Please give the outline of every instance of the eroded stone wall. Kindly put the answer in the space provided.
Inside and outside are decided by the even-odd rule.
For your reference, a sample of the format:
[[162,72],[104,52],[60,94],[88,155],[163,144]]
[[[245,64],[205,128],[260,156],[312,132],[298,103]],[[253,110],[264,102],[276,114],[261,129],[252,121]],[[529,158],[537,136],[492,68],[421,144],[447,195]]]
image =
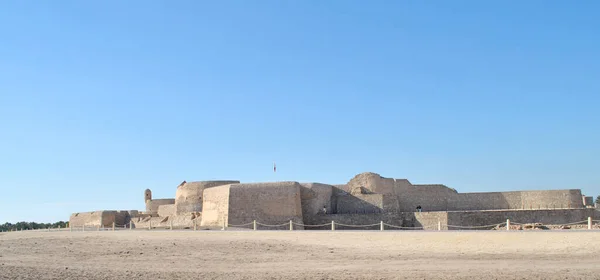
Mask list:
[[222,226],[224,222],[228,224],[228,211],[230,200],[230,185],[224,185],[211,188],[205,189],[203,193],[202,214],[201,226]]
[[[419,213],[409,212],[395,212],[393,213],[365,214],[341,214],[319,215],[312,218],[310,225],[321,225],[325,224],[327,226],[313,227],[306,227],[307,229],[324,230],[331,230],[331,221],[335,221],[337,225],[335,230],[350,230],[363,229],[380,230],[380,222],[383,221],[384,223],[392,226],[383,225],[385,230],[438,230],[438,220],[441,224],[441,230],[447,229],[446,225],[448,219],[447,212],[423,212]],[[356,226],[361,224],[361,227],[356,227],[344,226],[344,224]],[[363,226],[365,225],[372,225],[370,226]]]
[[74,213],[70,216],[69,223],[70,227],[93,226],[101,226],[102,224],[102,216],[104,211],[93,211],[91,212],[86,212]]
[[566,208],[584,208],[580,190],[546,190],[544,191],[524,191],[502,192],[476,193],[464,193],[449,197],[448,210],[452,211],[465,210],[484,210],[507,209],[543,209]]
[[319,213],[323,213],[324,207],[326,213],[332,213],[333,210],[331,201],[333,190],[333,186],[324,184],[316,183],[301,183],[301,198],[303,217],[305,218],[311,215],[315,215]]
[[229,197],[228,222],[232,224],[243,224],[256,220],[261,223],[273,225],[286,223],[291,220],[301,224],[303,220],[302,216],[301,195],[301,185],[297,182],[274,182],[272,183],[230,184]]
[[130,215],[130,211],[94,211],[92,212],[84,212],[76,213],[72,214],[69,220],[70,227],[79,227],[83,226],[96,227],[103,227],[108,228],[112,227],[114,221],[116,226],[121,226],[125,225],[129,223]]
[[[397,226],[407,226],[410,220],[409,216],[413,213],[374,213],[372,214],[337,214],[317,215],[311,218],[309,225],[324,225],[317,227],[307,226],[306,230],[331,230],[331,223],[333,220],[336,224],[336,230],[354,230],[358,229],[367,230],[379,230],[381,220],[385,223]],[[348,227],[343,225],[373,225],[366,227]],[[397,228],[386,227],[389,231]]]
[[589,208],[587,209],[583,209],[529,210],[501,210],[479,211],[454,211],[448,212],[448,224],[452,225],[467,226],[478,226],[505,223],[508,218],[513,223],[540,223],[550,225],[565,224],[583,221],[587,221],[588,217],[595,219],[599,218],[598,211]]
[[175,204],[167,204],[163,205],[159,205],[158,210],[157,212],[159,217],[165,217],[175,215]]
[[362,188],[366,189],[371,192],[378,194],[396,194],[396,190],[395,183],[394,179],[390,178],[386,178],[382,177],[378,174],[370,172],[365,172],[357,175],[353,178],[347,183],[348,192],[352,192],[357,189]]
[[373,173],[368,172],[357,175],[346,184],[336,188],[332,201],[339,213],[349,213],[359,211],[366,206],[361,202],[371,202],[360,198],[363,194],[382,194],[389,198],[381,204],[377,203],[370,203],[374,206],[390,211],[413,212],[420,205],[423,212],[428,211],[486,210],[503,209],[584,208],[581,191],[576,189],[562,190],[528,191],[500,192],[472,193],[459,193],[455,190],[444,185],[414,185],[405,179],[397,179],[385,178]]
[[178,187],[176,191],[175,206],[175,210],[177,215],[181,215],[187,213],[196,213],[202,211],[203,193],[205,189],[214,187],[224,185],[239,183],[239,181],[207,181],[187,182],[182,184]]
[[384,206],[384,195],[380,194],[357,194],[353,195],[350,194],[346,195],[337,197],[337,201],[336,208],[334,214],[366,214],[379,213],[383,212]]
[[175,199],[154,199],[146,201],[146,213],[153,214],[157,214],[158,212],[158,207],[161,205],[166,205],[173,204],[175,203]]

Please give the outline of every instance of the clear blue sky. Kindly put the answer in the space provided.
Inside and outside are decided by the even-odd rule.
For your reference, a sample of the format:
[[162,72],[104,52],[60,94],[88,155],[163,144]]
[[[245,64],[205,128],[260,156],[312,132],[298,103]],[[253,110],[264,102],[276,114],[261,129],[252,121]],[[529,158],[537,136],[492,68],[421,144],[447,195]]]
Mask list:
[[[108,209],[143,209],[143,189],[151,188],[155,198],[174,197],[176,186],[183,180],[237,179],[246,182],[285,180],[341,184],[362,171],[374,171],[386,177],[407,178],[414,183],[443,183],[461,192],[580,188],[588,195],[600,195],[600,18],[598,1],[333,1],[260,1],[0,1],[0,222],[67,220],[72,212]],[[274,175],[272,165],[275,160],[278,170]]]

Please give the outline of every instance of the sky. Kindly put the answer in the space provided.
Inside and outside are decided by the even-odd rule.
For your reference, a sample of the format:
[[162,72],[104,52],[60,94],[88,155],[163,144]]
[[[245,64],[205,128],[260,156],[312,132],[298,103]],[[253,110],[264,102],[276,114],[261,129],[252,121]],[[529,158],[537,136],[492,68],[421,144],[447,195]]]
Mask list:
[[154,198],[173,198],[179,182],[220,179],[247,182],[290,181],[344,184],[357,174],[368,171],[421,184],[440,183],[464,192],[559,189],[581,189],[585,195],[600,195],[600,54],[600,32],[599,1],[350,1],[346,0],[312,1],[267,0],[255,1],[63,1],[0,1],[0,223],[23,221],[50,222],[67,219],[75,211],[144,209],[143,190],[151,188]]

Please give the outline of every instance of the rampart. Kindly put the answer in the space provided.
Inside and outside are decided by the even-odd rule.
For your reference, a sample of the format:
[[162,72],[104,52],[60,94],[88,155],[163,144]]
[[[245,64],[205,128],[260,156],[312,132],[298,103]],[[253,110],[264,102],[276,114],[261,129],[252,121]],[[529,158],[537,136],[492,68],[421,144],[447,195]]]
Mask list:
[[130,211],[94,211],[92,212],[86,212],[76,213],[72,214],[69,220],[70,227],[92,226],[90,227],[112,227],[113,223],[117,225],[123,225],[129,222],[130,216]]
[[303,222],[301,200],[301,185],[296,182],[276,182],[268,183],[233,184],[206,189],[204,193],[204,201],[202,225],[213,226],[222,224],[222,219],[225,219],[228,224],[243,224],[258,220],[266,224],[278,224],[287,223],[291,220],[300,224]]
[[[318,215],[313,217],[308,224],[313,225],[326,225],[317,227],[309,227],[307,228],[318,230],[331,230],[331,220],[336,223],[336,230],[346,230],[367,229],[380,230],[380,222],[385,222],[385,230],[418,229],[437,230],[439,221],[443,229],[447,228],[448,212],[396,212],[394,213],[382,213],[360,214],[338,214]],[[358,228],[357,225],[363,225]],[[351,226],[343,226],[345,225],[353,225]]]
[[157,212],[159,217],[166,217],[175,215],[176,213],[174,204],[167,204],[163,205],[159,205],[158,207],[158,211]]
[[332,204],[331,197],[332,199],[333,186],[324,184],[316,183],[301,183],[301,195],[302,213],[304,218],[322,213],[332,213]]
[[159,206],[164,205],[175,204],[175,199],[153,199],[151,200],[147,200],[146,203],[146,212],[150,214],[158,214],[158,210]]
[[201,212],[202,210],[203,193],[205,189],[209,188],[223,185],[239,183],[239,181],[230,181],[208,181],[186,182],[183,183],[177,187],[176,194],[175,202],[174,202],[177,215],[181,215],[187,213],[194,213]]
[[539,223],[551,225],[556,224],[564,224],[585,221],[590,217],[594,219],[599,218],[598,210],[587,208],[589,209],[567,209],[519,210],[500,210],[478,211],[455,211],[447,212],[448,218],[447,223],[451,225],[470,226],[477,226],[504,223],[508,219],[513,223]]
[[204,190],[203,201],[202,215],[201,226],[222,226],[223,224],[228,222],[229,207],[230,201],[230,185],[225,185],[206,189]]
[[337,214],[362,214],[379,213],[383,212],[384,206],[384,195],[380,194],[357,194],[353,195],[349,195],[339,196],[337,200],[335,212]]
[[277,225],[270,229],[285,229],[290,220],[298,224],[313,225],[329,223],[333,220],[342,224],[375,224],[381,222],[401,227],[437,229],[439,223],[444,230],[449,226],[476,226],[501,223],[511,218],[517,223],[537,222],[559,224],[585,218],[595,213],[592,207],[592,197],[582,195],[579,189],[528,191],[461,193],[442,184],[413,184],[406,179],[385,178],[376,173],[366,172],[354,176],[347,184],[335,185],[315,183],[281,182],[257,183],[242,183],[233,180],[183,182],[177,187],[175,199],[152,199],[152,192],[148,188],[144,193],[146,212],[100,211],[73,214],[70,219],[73,225],[103,226],[108,227],[113,223],[121,225],[131,220],[136,226],[161,227],[169,226],[190,227],[196,224],[207,227],[246,225],[256,220],[259,228],[268,228],[259,223]]
[[[580,190],[576,189],[558,190],[497,192],[474,193],[459,193],[455,190],[444,185],[414,185],[405,179],[399,179],[385,178],[375,173],[368,172],[357,175],[344,186],[336,186],[338,190],[334,193],[337,213],[361,212],[365,207],[371,210],[376,212],[377,208],[388,211],[411,212],[421,205],[422,211],[457,211],[480,210],[511,209],[578,208],[585,208],[584,200]],[[385,202],[383,197],[377,198],[372,194],[380,194],[388,198]]]

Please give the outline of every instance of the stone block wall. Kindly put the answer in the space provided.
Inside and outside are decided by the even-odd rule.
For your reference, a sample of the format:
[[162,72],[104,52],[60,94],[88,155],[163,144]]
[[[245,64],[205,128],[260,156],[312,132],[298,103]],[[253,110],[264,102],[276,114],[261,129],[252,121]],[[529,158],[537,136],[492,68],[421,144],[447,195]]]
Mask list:
[[239,183],[239,181],[233,181],[229,180],[227,181],[207,181],[187,182],[177,187],[175,199],[175,209],[177,215],[181,215],[187,213],[193,213],[202,212],[203,191],[206,189],[218,186]]
[[129,223],[130,217],[129,211],[95,211],[91,212],[86,212],[76,213],[72,214],[69,220],[70,227],[79,227],[83,226],[96,227],[102,227],[109,228],[113,226],[113,222],[118,226],[122,226]]
[[[337,223],[336,230],[350,230],[363,229],[380,230],[380,222],[382,221],[387,224],[400,227],[422,227],[426,230],[437,230],[439,220],[442,225],[442,230],[446,229],[447,221],[448,217],[446,212],[423,212],[419,213],[409,212],[397,212],[393,213],[363,214],[340,214],[318,215],[311,218],[310,225],[318,225],[327,224],[327,226],[315,227],[306,226],[306,229],[313,230],[331,230],[331,221]],[[385,230],[411,230],[407,228],[403,229],[385,226]],[[343,226],[343,224],[348,225],[374,225],[367,227],[355,227]]]
[[312,215],[316,215],[323,212],[323,208],[325,208],[327,213],[332,213],[333,209],[331,200],[333,191],[333,186],[324,184],[316,183],[301,183],[301,198],[303,217],[305,218]]
[[512,223],[539,223],[551,225],[565,224],[587,220],[588,216],[594,219],[598,219],[598,213],[593,209],[565,209],[529,210],[501,210],[479,211],[454,211],[448,212],[448,225],[473,226],[478,226],[505,223],[508,218]]
[[163,217],[172,216],[176,214],[175,208],[175,204],[166,204],[164,205],[160,205],[157,212],[159,217]]
[[175,199],[153,199],[151,200],[147,200],[146,203],[146,213],[155,214],[159,213],[158,212],[158,208],[160,205],[164,205],[175,204]]
[[[364,229],[376,230],[380,229],[379,223],[382,221],[385,223],[401,227],[409,225],[410,213],[376,213],[374,214],[337,214],[317,215],[311,218],[310,225],[324,225],[326,226],[314,227],[307,226],[305,229],[310,230],[331,230],[331,223],[333,220],[336,224],[336,230],[366,230]],[[361,228],[343,226],[343,224],[348,225],[374,225],[367,227],[359,227]],[[389,226],[386,230],[393,230]]]
[[229,199],[228,220],[230,224],[243,224],[256,220],[261,223],[270,225],[287,223],[290,219],[297,223],[303,223],[301,200],[301,185],[297,182],[275,182],[270,183],[234,184],[229,186]]
[[91,226],[95,227],[98,226],[102,226],[102,216],[104,211],[93,211],[91,212],[86,212],[74,213],[70,216],[69,223],[70,227],[74,227]]
[[423,187],[417,188],[411,188],[407,189],[398,197],[399,201],[399,210],[405,212],[414,212],[418,206],[422,206],[422,211],[444,211],[448,209],[448,195],[433,188]]
[[228,224],[228,212],[230,200],[230,185],[224,185],[211,188],[205,189],[203,193],[203,201],[201,226],[222,226],[224,222]]
[[259,223],[271,225],[282,224],[287,223],[291,220],[297,223],[303,223],[301,199],[301,185],[296,182],[276,182],[272,183],[233,184],[206,189],[204,195],[202,217],[202,226],[217,226],[222,225],[224,219],[228,225],[239,225],[249,223],[255,220]]
[[336,206],[334,213],[337,214],[366,214],[379,213],[383,212],[384,204],[384,195],[380,194],[362,194],[352,195],[348,194],[343,196],[338,196]]
[[[390,199],[383,203],[383,209],[390,211],[412,212],[420,205],[423,211],[447,211],[470,210],[517,209],[574,208],[584,208],[584,202],[580,190],[575,189],[561,190],[471,193],[458,193],[456,190],[440,184],[426,185],[414,185],[405,179],[398,179],[386,178],[374,173],[367,172],[355,176],[345,185],[335,185],[332,201],[342,213],[356,211],[360,211],[364,207],[360,202],[365,200],[360,198],[356,199],[348,196],[359,192],[355,191],[362,188],[376,194],[381,194],[391,197],[396,196],[397,202]],[[372,205],[379,205],[377,202]]]
[[525,191],[503,192],[477,193],[463,193],[449,198],[448,211],[471,210],[517,209],[543,209],[566,208],[582,208],[584,207],[580,190],[546,190],[544,191]]
[[441,230],[446,230],[448,222],[448,212],[441,211],[443,212],[417,212],[413,213],[412,217],[409,221],[411,222],[411,226],[416,227],[421,227],[425,230],[438,230],[438,221],[441,225]]

